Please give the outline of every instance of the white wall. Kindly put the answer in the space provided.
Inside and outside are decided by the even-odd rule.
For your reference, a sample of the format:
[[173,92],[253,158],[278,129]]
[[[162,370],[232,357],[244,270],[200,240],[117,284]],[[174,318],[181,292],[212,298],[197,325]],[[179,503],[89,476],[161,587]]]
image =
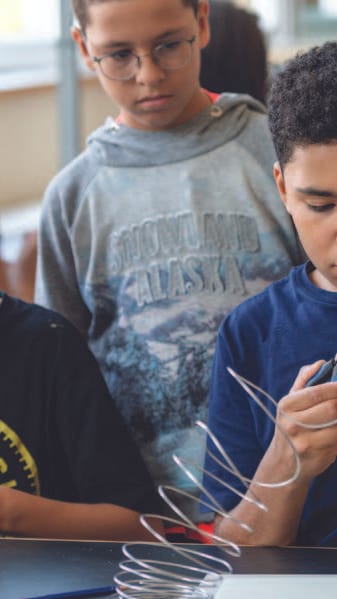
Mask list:
[[[29,89],[0,92],[0,130],[1,134],[0,153],[0,208],[5,209],[18,205],[34,202],[40,199],[48,182],[59,169],[58,152],[58,129],[57,92],[54,86],[48,86]],[[101,89],[96,80],[85,80],[80,83],[80,98],[81,146],[84,147],[85,139],[90,132],[104,121],[107,115],[116,114],[116,110],[109,99]]]

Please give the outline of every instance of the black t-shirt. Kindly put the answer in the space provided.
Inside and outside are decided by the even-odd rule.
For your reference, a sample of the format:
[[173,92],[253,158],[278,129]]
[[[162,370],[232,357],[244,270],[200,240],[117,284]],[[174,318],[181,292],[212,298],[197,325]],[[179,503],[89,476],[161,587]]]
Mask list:
[[95,360],[78,331],[61,316],[49,310],[3,295],[0,307],[0,484],[59,500],[90,503],[106,502],[141,511],[158,511],[159,499],[139,453],[114,405]]

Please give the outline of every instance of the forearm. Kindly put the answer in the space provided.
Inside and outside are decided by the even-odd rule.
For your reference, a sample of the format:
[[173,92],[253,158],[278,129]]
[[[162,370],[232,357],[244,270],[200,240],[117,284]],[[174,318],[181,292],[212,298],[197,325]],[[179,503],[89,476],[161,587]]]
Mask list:
[[[293,543],[296,536],[304,504],[308,491],[309,481],[300,478],[295,482],[282,487],[267,488],[252,484],[246,496],[254,501],[253,493],[249,492],[251,488],[258,498],[266,507],[267,511],[260,508],[255,504],[243,499],[229,514],[235,519],[250,526],[253,532],[247,532],[229,518],[216,517],[215,530],[216,534],[239,545],[288,545]],[[288,479],[294,470],[294,465],[291,472],[286,464],[277,463],[267,451],[252,481],[267,482],[277,482]]]
[[[58,501],[32,495],[19,491],[2,487],[0,491],[0,532],[11,535],[47,538],[118,540],[127,541],[131,540],[150,541],[155,540],[141,524],[139,518],[139,513],[122,507],[110,504],[83,504]],[[156,527],[161,531],[161,524]]]
[[[268,511],[261,510],[255,505],[242,500],[230,513],[232,517],[248,525],[253,529],[252,533],[247,532],[228,519],[217,517],[215,530],[217,534],[238,544],[259,545],[287,545],[293,543],[296,537],[301,517],[311,481],[323,472],[337,459],[337,426],[334,421],[337,402],[337,384],[333,382],[312,387],[305,387],[308,380],[322,364],[321,360],[302,368],[299,373],[290,392],[278,402],[277,423],[273,439],[256,472],[253,481],[273,483],[289,480],[295,472],[294,451],[299,459],[300,469],[298,478],[292,483],[281,487],[267,488],[252,484],[246,495],[251,496],[250,490],[253,490]],[[327,422],[331,422],[331,426],[318,426]]]

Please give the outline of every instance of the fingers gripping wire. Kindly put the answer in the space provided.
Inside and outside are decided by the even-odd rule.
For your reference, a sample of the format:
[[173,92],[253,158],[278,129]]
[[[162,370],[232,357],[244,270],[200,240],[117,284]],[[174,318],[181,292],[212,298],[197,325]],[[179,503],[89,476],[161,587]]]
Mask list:
[[[197,421],[196,434],[207,434],[217,451],[217,455],[207,448],[206,452],[212,460],[236,478],[244,489],[250,489],[249,496],[203,467],[173,454],[173,459],[177,465],[200,492],[200,496],[195,496],[182,489],[169,486],[160,486],[158,490],[159,494],[172,511],[175,517],[163,517],[153,514],[141,515],[141,523],[153,536],[156,541],[145,545],[141,543],[128,543],[123,546],[123,553],[126,559],[120,563],[120,571],[114,578],[119,596],[128,599],[210,599],[225,575],[231,574],[233,570],[232,564],[225,559],[225,554],[238,558],[241,554],[240,547],[230,540],[200,529],[183,511],[179,505],[179,499],[188,499],[224,518],[229,519],[246,531],[252,532],[251,526],[235,518],[222,507],[205,487],[201,479],[204,474],[214,479],[219,484],[235,493],[240,499],[252,503],[260,510],[268,511],[268,507],[260,501],[256,492],[251,487],[252,480],[242,474],[215,436],[205,423]],[[292,477],[276,482],[262,482],[254,481],[254,487],[278,488],[288,485],[295,481],[300,473],[300,460],[294,445],[275,417],[255,391],[277,406],[276,401],[267,393],[228,367],[229,372],[248,394],[259,406],[284,436],[292,451],[294,459],[294,471]],[[217,555],[209,550],[209,546],[205,545],[197,550],[183,544],[174,544],[156,530],[152,524],[160,519],[167,527],[182,526],[201,535],[206,541],[217,545]],[[155,551],[156,560],[152,558]],[[145,551],[150,551],[148,557]]]
[[277,423],[275,418],[253,391],[254,389],[267,398],[289,421],[309,430],[321,429],[328,428],[337,424],[337,419],[330,420],[320,423],[306,423],[293,417],[289,414],[283,411],[279,406],[277,401],[273,397],[256,385],[234,371],[228,367],[227,370],[256,402],[259,406],[275,424],[285,437],[291,447],[295,455],[297,455],[296,451],[290,439],[279,424]]

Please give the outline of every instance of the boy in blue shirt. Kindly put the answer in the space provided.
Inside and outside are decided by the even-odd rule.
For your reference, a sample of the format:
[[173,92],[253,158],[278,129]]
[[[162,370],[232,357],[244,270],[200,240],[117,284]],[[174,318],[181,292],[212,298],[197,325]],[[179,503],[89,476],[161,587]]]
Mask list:
[[[269,101],[269,121],[278,160],[274,168],[274,175],[282,201],[293,220],[308,259],[307,263],[292,270],[288,277],[273,284],[232,311],[224,321],[219,331],[211,387],[209,426],[242,475],[252,480],[248,490],[231,474],[220,466],[208,455],[206,459],[206,469],[244,494],[243,498],[210,476],[205,477],[206,488],[229,513],[230,519],[216,515],[215,526],[216,533],[239,544],[270,545],[337,545],[337,426],[334,422],[337,414],[337,382],[331,382],[313,387],[305,387],[308,380],[322,364],[336,354],[337,287],[337,43],[327,43],[294,58],[275,79]],[[265,391],[278,401],[278,408],[261,395],[266,407],[272,411],[298,453],[301,470],[295,481],[282,487],[268,488],[263,484],[276,483],[290,479],[295,471],[294,453],[289,443],[272,421],[229,373],[227,366]],[[254,493],[267,506],[268,511],[259,508],[252,499]],[[233,517],[253,528],[252,533],[239,527]],[[210,440],[208,446],[215,454],[220,455]],[[316,428],[305,428],[300,424],[312,426]]]
[[[119,108],[119,116],[94,132],[85,151],[53,179],[47,191],[41,220],[36,301],[66,316],[87,339],[121,413],[129,427],[156,484],[172,485],[195,494],[196,488],[171,460],[174,452],[186,458],[203,462],[205,442],[194,434],[196,418],[206,419],[210,370],[216,334],[225,311],[285,274],[301,259],[292,223],[278,197],[271,171],[275,158],[263,106],[248,96],[225,94],[219,97],[202,89],[199,82],[200,53],[209,40],[208,5],[205,0],[72,0],[77,24],[72,33],[86,65],[93,70],[107,94]],[[198,504],[183,497],[183,508],[193,520],[199,516]]]

